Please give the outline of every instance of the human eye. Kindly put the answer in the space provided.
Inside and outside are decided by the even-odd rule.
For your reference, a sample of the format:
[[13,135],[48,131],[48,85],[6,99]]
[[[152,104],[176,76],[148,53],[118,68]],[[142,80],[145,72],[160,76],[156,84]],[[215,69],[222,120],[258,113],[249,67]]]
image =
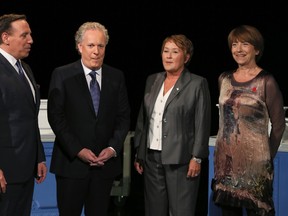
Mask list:
[[25,33],[21,34],[21,37],[24,39],[28,37],[28,33]]
[[105,47],[105,45],[103,44],[99,44],[98,47],[100,49],[104,49]]

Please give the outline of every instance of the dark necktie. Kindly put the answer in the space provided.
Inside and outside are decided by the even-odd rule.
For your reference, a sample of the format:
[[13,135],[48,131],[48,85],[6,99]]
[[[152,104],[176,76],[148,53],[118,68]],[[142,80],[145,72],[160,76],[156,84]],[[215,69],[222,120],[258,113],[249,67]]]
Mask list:
[[16,65],[18,69],[19,75],[21,79],[25,85],[30,91],[31,93],[31,88],[29,83],[26,77],[25,76],[24,72],[22,68],[21,62],[18,60],[17,59]]
[[93,102],[94,109],[97,116],[99,106],[100,96],[100,87],[97,80],[96,79],[96,72],[94,71],[92,71],[88,74],[91,76],[92,80],[90,82],[90,91]]

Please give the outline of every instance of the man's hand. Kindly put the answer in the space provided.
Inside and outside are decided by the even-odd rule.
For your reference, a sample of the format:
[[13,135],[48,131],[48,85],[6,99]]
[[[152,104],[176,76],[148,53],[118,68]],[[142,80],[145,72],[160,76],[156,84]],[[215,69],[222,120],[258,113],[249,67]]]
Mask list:
[[115,156],[115,152],[112,148],[108,147],[104,149],[103,149],[98,156],[96,160],[92,163],[90,163],[90,166],[103,166],[107,160],[108,161],[111,158]]
[[134,166],[137,172],[138,172],[141,176],[144,170],[142,165],[139,161],[135,160],[134,162]]
[[4,175],[4,173],[0,168],[0,193],[5,193],[6,191],[6,187],[7,183]]
[[201,169],[201,164],[196,162],[195,160],[191,159],[189,165],[188,171],[187,174],[187,178],[194,178],[198,176],[199,176]]
[[90,149],[84,148],[78,153],[78,155],[77,156],[83,161],[90,164],[93,163],[95,163],[97,159],[97,157]]
[[45,162],[40,162],[39,164],[38,162],[37,170],[36,183],[38,183],[38,184],[43,182],[45,180],[47,173],[47,167]]

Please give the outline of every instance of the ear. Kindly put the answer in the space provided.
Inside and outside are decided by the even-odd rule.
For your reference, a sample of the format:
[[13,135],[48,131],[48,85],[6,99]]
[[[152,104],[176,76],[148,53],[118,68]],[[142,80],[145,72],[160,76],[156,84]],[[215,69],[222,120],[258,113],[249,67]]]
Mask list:
[[2,40],[5,45],[9,45],[9,34],[7,32],[3,32],[1,36]]
[[186,54],[185,61],[185,65],[189,60],[190,58],[190,54]]
[[82,47],[81,43],[78,43],[77,45],[79,53],[82,53]]

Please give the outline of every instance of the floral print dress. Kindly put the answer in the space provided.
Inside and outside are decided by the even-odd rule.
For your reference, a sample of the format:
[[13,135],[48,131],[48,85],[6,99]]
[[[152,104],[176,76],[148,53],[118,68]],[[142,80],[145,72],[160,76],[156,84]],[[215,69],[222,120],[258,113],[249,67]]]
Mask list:
[[[272,75],[266,71],[262,70],[256,77],[247,82],[236,82],[233,77],[233,71],[222,73],[219,78],[219,87],[220,91],[219,102],[219,128],[217,136],[214,157],[214,178],[212,184],[212,188],[214,192],[213,200],[216,204],[253,209],[260,215],[273,215],[274,207],[272,196],[273,176],[273,160],[278,150],[285,127],[285,115],[282,95],[276,82]],[[271,123],[271,128],[269,131],[269,119]]]

